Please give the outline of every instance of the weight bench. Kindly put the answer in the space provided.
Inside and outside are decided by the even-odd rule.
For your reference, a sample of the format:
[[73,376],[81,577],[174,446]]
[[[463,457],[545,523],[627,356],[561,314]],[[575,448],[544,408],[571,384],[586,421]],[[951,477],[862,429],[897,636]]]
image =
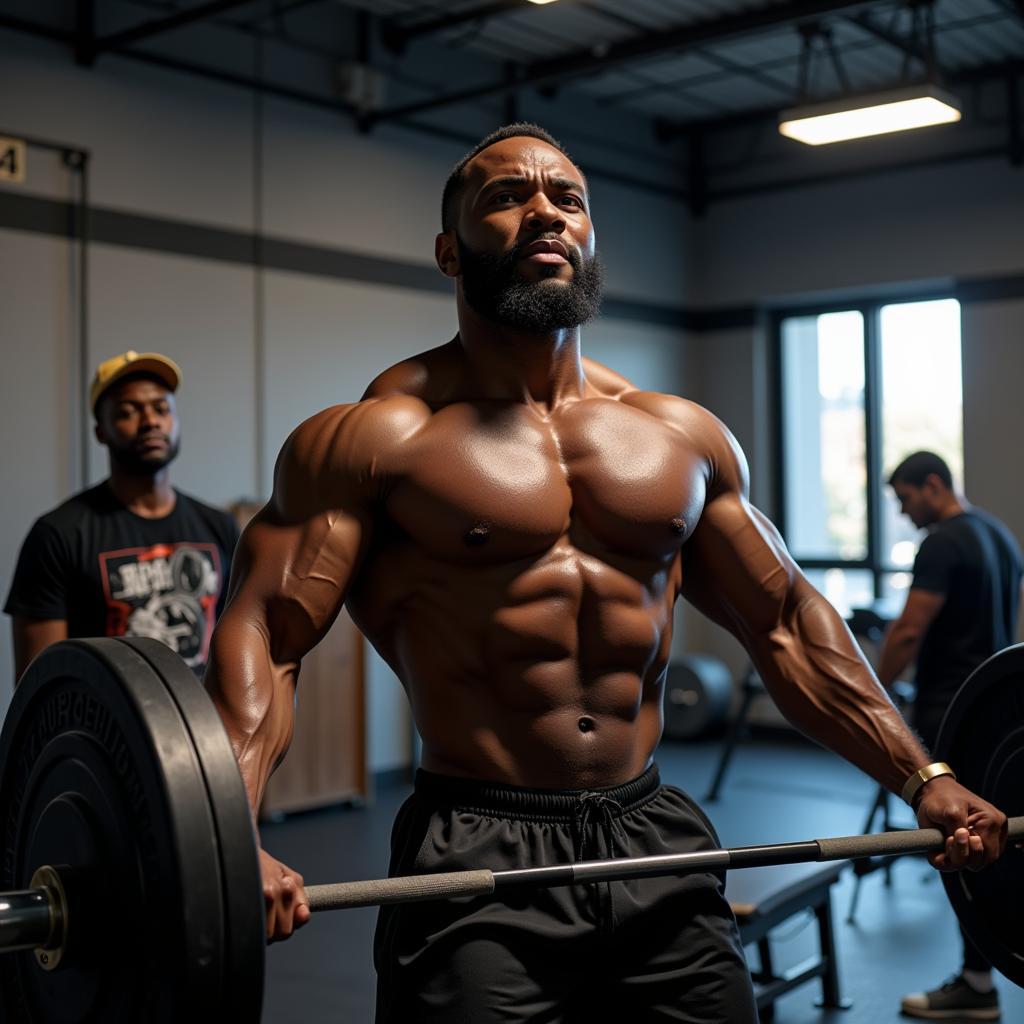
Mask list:
[[[773,1020],[775,1000],[796,987],[816,978],[821,978],[822,998],[818,1005],[827,1008],[848,1008],[850,1003],[841,998],[830,902],[830,888],[838,879],[848,860],[823,863],[801,863],[756,867],[728,873],[726,895],[738,922],[742,943],[757,946],[759,965],[751,967],[758,1010],[762,1021]],[[819,954],[793,967],[781,970],[776,967],[771,947],[771,931],[803,910],[812,910],[817,920],[819,936]]]

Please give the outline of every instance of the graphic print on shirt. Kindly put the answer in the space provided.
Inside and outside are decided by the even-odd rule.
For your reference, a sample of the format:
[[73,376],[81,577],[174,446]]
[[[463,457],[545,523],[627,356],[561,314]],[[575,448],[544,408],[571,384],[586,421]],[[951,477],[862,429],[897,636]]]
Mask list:
[[220,552],[214,544],[184,542],[106,552],[99,554],[100,572],[107,603],[107,636],[151,637],[161,641],[177,653],[192,668],[206,663],[222,580]]

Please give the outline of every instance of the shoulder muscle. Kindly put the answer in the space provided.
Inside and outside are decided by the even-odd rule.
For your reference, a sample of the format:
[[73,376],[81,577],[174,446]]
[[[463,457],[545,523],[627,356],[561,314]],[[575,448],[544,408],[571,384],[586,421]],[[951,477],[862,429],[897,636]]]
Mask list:
[[276,465],[273,504],[275,512],[286,520],[294,521],[319,512],[345,508],[362,498],[374,497],[378,487],[386,477],[388,454],[420,429],[430,417],[430,410],[420,400],[407,396],[397,396],[384,399],[368,399],[358,403],[331,407],[311,417],[294,430],[283,446]]
[[720,493],[738,493],[746,498],[749,488],[749,475],[745,456],[735,437],[722,421],[704,407],[681,397],[656,392],[634,391],[622,397],[623,401],[644,411],[670,426],[685,437],[688,448],[705,460],[708,468],[708,485],[709,499]]

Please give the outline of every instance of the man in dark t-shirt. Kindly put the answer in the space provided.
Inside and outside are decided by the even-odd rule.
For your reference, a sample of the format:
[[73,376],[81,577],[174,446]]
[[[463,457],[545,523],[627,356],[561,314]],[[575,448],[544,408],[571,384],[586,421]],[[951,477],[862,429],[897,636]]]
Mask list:
[[[949,466],[936,454],[923,451],[908,456],[891,474],[889,482],[905,513],[917,527],[930,530],[919,548],[905,608],[888,632],[879,657],[878,678],[888,688],[916,658],[916,695],[912,721],[927,748],[934,745],[945,710],[968,675],[990,656],[1014,642],[1021,590],[1022,558],[1018,544],[1004,524],[955,493]],[[964,959],[962,973],[934,991],[906,996],[901,1004],[904,1015],[926,1019],[949,1017],[983,1020],[998,1019],[999,1008],[988,962],[964,935]]]
[[128,352],[100,364],[89,393],[95,417],[95,437],[109,450],[110,476],[98,485],[77,494],[35,521],[22,547],[4,612],[12,616],[16,681],[36,655],[48,645],[66,637],[99,636],[146,636],[158,638],[178,653],[199,677],[205,668],[213,626],[225,600],[229,568],[239,531],[232,517],[171,487],[169,466],[179,451],[180,427],[173,397],[182,377],[176,363],[161,354]]

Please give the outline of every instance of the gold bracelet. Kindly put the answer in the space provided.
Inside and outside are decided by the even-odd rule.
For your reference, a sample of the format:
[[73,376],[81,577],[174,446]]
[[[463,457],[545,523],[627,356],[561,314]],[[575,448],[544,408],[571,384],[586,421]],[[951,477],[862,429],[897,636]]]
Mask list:
[[956,781],[956,775],[947,763],[941,762],[936,762],[927,765],[910,775],[903,787],[900,797],[913,808],[913,800],[920,790],[930,779],[943,775],[950,775]]

